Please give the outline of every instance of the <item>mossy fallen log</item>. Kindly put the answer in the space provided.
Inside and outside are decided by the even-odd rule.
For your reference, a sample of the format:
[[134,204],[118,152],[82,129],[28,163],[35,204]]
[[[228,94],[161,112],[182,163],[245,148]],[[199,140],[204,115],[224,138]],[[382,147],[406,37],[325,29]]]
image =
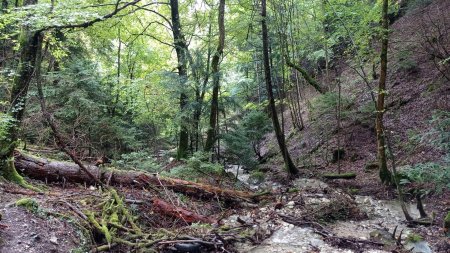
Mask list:
[[331,173],[323,174],[322,177],[326,179],[354,179],[356,176],[356,174],[352,172],[347,172],[349,173]]
[[[86,169],[95,177],[95,179],[108,184],[118,186],[156,187],[172,189],[173,191],[182,193],[188,195],[207,199],[216,198],[227,201],[253,201],[259,196],[249,192],[232,190],[210,185],[187,181],[173,178],[163,177],[156,174],[152,174],[141,171],[123,170],[103,168],[91,165],[85,165]],[[77,164],[69,162],[53,161],[47,159],[32,157],[16,151],[14,163],[17,169],[24,174],[31,178],[42,180],[48,182],[64,182],[85,183],[94,185],[96,182],[93,178],[79,168]]]

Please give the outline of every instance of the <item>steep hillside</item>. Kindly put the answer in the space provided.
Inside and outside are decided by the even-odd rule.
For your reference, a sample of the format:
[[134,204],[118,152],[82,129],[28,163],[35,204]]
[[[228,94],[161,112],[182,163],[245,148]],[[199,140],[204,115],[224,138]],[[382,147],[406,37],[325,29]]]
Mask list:
[[[408,11],[391,25],[390,45],[388,55],[388,82],[387,111],[385,115],[385,123],[396,164],[401,169],[408,166],[434,173],[439,177],[447,178],[450,173],[449,162],[449,155],[450,79],[448,64],[446,70],[439,62],[438,56],[450,52],[450,1],[438,0]],[[362,195],[373,195],[383,199],[394,198],[396,194],[393,189],[387,188],[380,183],[377,169],[370,166],[376,159],[376,140],[374,107],[370,92],[376,88],[378,80],[372,78],[372,63],[364,63],[364,71],[368,76],[370,88],[356,72],[357,59],[340,60],[337,69],[342,89],[342,120],[340,130],[337,126],[336,109],[330,101],[338,96],[320,95],[312,91],[307,87],[304,92],[307,101],[302,101],[305,128],[300,131],[293,128],[290,113],[284,112],[286,135],[288,139],[289,149],[303,175],[310,176],[331,172],[338,172],[338,167],[344,172],[354,172],[358,175],[355,180],[334,180],[332,184]],[[273,136],[267,136],[265,150],[267,156],[272,158],[262,167],[272,171],[272,177],[276,180],[285,180],[281,160],[276,154],[277,147]],[[429,206],[436,214],[440,223],[444,214],[450,203],[444,198],[449,190],[448,186],[442,190],[433,191],[426,201],[434,204]],[[340,162],[333,161],[333,152],[339,147],[344,149],[346,155]],[[333,92],[337,92],[337,87],[333,87]]]

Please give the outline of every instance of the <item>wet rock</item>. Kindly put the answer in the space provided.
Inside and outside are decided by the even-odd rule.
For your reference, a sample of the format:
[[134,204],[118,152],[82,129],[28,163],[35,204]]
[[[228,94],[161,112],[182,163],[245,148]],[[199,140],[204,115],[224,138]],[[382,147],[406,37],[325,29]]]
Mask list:
[[191,243],[193,244],[187,243],[179,243],[174,245],[175,249],[176,247],[177,252],[185,252],[196,253],[200,253],[200,244],[196,243]]
[[420,241],[418,242],[409,242],[405,245],[405,249],[413,253],[432,253],[432,251],[427,242],[425,241]]

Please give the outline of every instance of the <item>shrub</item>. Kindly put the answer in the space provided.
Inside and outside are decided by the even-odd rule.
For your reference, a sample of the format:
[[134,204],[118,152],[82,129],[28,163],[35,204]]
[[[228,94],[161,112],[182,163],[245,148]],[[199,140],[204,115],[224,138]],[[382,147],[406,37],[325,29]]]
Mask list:
[[397,53],[398,63],[398,69],[399,71],[403,71],[409,73],[413,73],[418,71],[418,65],[416,61],[412,59],[412,57],[411,50],[401,50]]
[[[316,120],[323,117],[327,118],[331,117],[335,118],[336,113],[336,109],[338,105],[338,93],[334,92],[328,92],[314,98],[311,102],[311,119]],[[352,99],[341,94],[341,117],[344,118],[349,115],[349,111],[347,110],[352,104]]]
[[434,185],[434,191],[441,192],[445,188],[450,189],[450,167],[448,162],[443,165],[432,163],[423,163],[421,164],[417,164],[413,166],[403,166],[399,168],[399,175],[401,184],[406,185],[413,183],[430,184]]
[[172,168],[169,173],[165,171],[160,174],[172,177],[180,178],[186,180],[194,180],[199,178],[212,177],[221,175],[223,171],[222,165],[217,163],[212,163],[208,161],[209,153],[203,152],[195,152],[192,156],[187,159],[186,164]]
[[133,152],[125,154],[122,154],[120,160],[113,160],[112,163],[113,166],[118,168],[127,170],[132,169],[136,169],[154,173],[155,172],[160,172],[162,168],[157,162],[156,160],[149,151],[140,151],[138,152]]
[[242,119],[239,126],[236,126],[234,130],[223,136],[226,147],[226,154],[234,160],[238,160],[240,164],[251,170],[257,167],[258,162],[256,158],[261,159],[260,146],[263,136],[272,129],[269,118],[263,111],[253,110],[245,114]]

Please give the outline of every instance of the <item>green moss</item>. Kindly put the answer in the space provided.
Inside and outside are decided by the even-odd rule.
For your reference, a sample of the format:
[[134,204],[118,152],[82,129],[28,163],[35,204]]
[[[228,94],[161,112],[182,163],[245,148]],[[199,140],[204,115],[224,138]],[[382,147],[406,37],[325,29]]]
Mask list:
[[355,194],[358,194],[359,190],[360,189],[354,188],[350,188],[349,187],[348,192],[353,195]]
[[29,198],[24,198],[17,200],[15,204],[17,206],[23,207],[29,211],[34,212],[38,211],[39,207],[39,206],[35,199]]
[[8,159],[4,159],[0,160],[0,170],[1,174],[5,179],[9,181],[17,184],[27,189],[29,189],[35,191],[42,191],[38,188],[33,186],[25,181],[25,180],[17,171],[14,165],[14,161],[13,158],[6,158]]
[[414,233],[412,233],[408,235],[406,239],[407,242],[416,243],[414,242],[419,242],[423,240],[422,236],[419,235]]
[[299,189],[297,188],[289,188],[288,193],[295,193],[299,192]]

